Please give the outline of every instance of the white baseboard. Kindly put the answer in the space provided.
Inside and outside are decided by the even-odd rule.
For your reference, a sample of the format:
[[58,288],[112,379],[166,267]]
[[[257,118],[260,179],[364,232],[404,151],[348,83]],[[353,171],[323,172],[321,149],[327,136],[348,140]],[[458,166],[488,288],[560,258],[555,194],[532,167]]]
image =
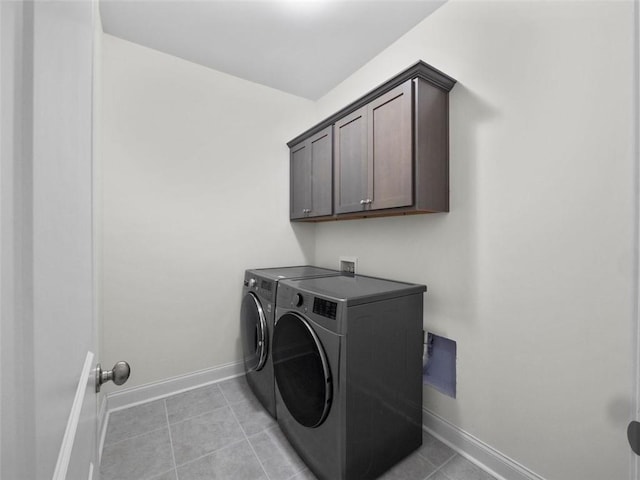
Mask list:
[[126,389],[119,390],[106,395],[107,410],[110,412],[133,406],[138,404],[165,397],[211,383],[238,376],[244,373],[244,366],[242,361],[226,364],[216,367],[195,372],[185,375],[178,376],[152,383]]
[[423,427],[431,434],[449,446],[462,456],[491,474],[499,480],[545,480],[545,479],[468,433],[433,412],[423,408]]

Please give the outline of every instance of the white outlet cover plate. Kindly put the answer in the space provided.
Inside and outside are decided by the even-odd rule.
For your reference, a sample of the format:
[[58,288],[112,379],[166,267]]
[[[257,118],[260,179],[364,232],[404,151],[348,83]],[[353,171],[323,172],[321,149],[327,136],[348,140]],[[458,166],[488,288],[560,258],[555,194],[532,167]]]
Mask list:
[[352,273],[356,274],[358,267],[358,258],[354,256],[340,256],[339,259],[338,269],[342,271],[342,263],[345,262],[349,262],[353,264],[354,268],[353,272]]

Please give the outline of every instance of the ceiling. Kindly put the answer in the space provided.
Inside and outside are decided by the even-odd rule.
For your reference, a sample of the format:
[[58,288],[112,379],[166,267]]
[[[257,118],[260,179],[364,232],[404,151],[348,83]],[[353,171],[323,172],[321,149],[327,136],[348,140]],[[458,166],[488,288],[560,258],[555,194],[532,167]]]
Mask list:
[[282,0],[278,1],[214,0],[100,0],[100,9],[104,32],[244,79],[313,100],[318,99],[442,5],[447,0]]

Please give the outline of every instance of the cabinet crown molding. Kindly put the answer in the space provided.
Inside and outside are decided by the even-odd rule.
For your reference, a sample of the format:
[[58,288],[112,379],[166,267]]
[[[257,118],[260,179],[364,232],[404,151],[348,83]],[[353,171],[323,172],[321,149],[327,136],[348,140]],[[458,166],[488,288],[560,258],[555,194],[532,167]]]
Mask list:
[[419,60],[414,64],[345,107],[319,123],[287,142],[287,146],[290,148],[327,127],[333,124],[339,119],[353,112],[367,104],[371,101],[410,79],[419,78],[438,88],[447,93],[451,90],[456,83],[456,80],[448,75],[423,61]]

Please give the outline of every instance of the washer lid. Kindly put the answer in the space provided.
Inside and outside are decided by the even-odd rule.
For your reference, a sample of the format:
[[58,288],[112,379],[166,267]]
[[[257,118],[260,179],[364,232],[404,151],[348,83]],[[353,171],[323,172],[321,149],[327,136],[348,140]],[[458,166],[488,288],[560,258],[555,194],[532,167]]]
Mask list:
[[330,298],[336,301],[345,302],[347,306],[357,305],[396,297],[426,292],[426,285],[414,284],[359,275],[342,275],[338,276],[295,280],[285,280],[281,283],[297,289],[305,291],[312,295],[319,295]]

